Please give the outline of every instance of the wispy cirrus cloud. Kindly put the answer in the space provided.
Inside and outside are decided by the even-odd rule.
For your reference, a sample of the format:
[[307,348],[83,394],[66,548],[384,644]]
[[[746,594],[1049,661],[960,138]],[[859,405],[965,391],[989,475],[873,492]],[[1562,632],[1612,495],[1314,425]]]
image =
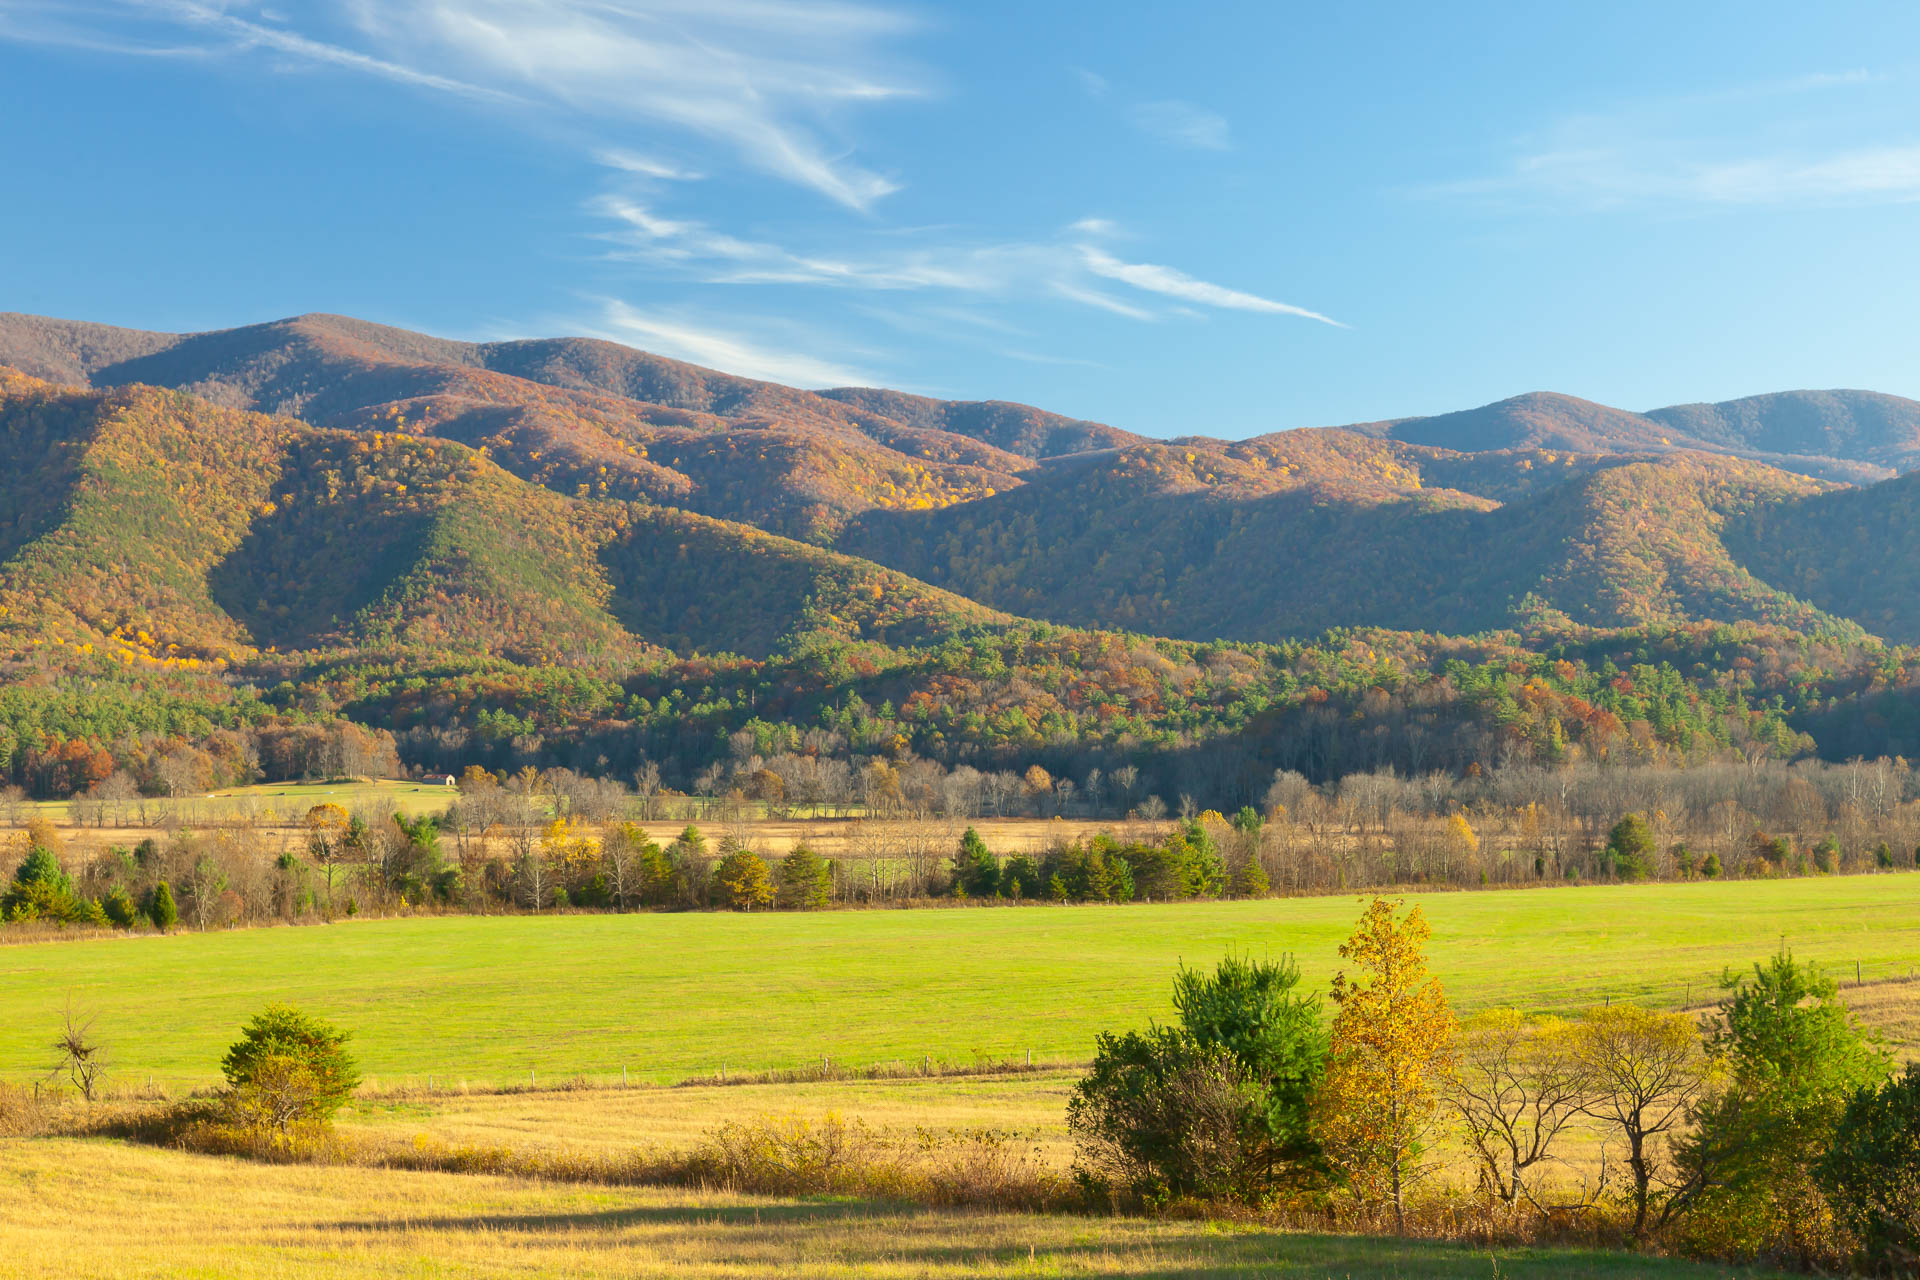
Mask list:
[[1209,307],[1296,316],[1343,328],[1347,326],[1318,312],[1197,279],[1170,267],[1152,264],[1124,262],[1097,248],[1081,246],[1082,257],[1090,271],[1097,275],[1125,283],[1136,289]]
[[675,311],[643,311],[620,299],[601,299],[600,325],[588,335],[644,348],[652,352],[746,377],[811,388],[873,384],[876,380],[870,373],[837,360],[769,345],[764,339],[743,335],[732,328],[717,328],[701,320]]
[[629,174],[666,181],[700,181],[705,175],[699,172],[683,168],[652,156],[620,148],[604,148],[595,153],[595,160],[604,166]]
[[[1293,316],[1345,328],[1341,323],[1317,311],[1200,279],[1167,265],[1121,260],[1103,243],[1119,233],[1109,220],[1089,218],[1072,224],[1056,239],[969,244],[908,242],[879,251],[867,246],[859,253],[795,250],[764,240],[743,239],[699,221],[663,216],[635,195],[609,193],[591,202],[592,211],[620,225],[607,235],[613,259],[647,263],[707,284],[760,285],[807,285],[880,292],[921,291],[1004,298],[1050,296],[1136,320],[1164,319],[1176,312],[1153,305],[1156,297],[1213,309]],[[1134,292],[1117,297],[1109,285],[1119,284]]]
[[1229,123],[1224,116],[1184,101],[1164,100],[1139,104],[1130,110],[1129,116],[1136,128],[1161,142],[1190,149],[1224,151],[1232,148]]
[[1865,71],[1811,74],[1567,117],[1512,143],[1491,172],[1417,188],[1418,195],[1538,210],[1603,211],[1640,207],[1727,208],[1911,202],[1920,199],[1920,130],[1902,130],[1907,137],[1871,137],[1888,131],[1879,113],[1856,100],[1858,92],[1878,87],[1883,79]]
[[209,57],[255,54],[277,55],[368,74],[418,87],[483,99],[512,100],[506,92],[312,37],[278,23],[277,11],[262,9],[252,18],[246,6],[183,0],[0,0],[0,39],[70,46],[101,52],[164,57]]
[[[1232,149],[1230,121],[1217,112],[1181,99],[1165,98],[1134,102],[1121,108],[1121,115],[1138,131],[1165,144],[1189,149],[1224,151]],[[1106,77],[1085,68],[1075,67],[1070,70],[1083,91],[1090,99],[1105,100],[1113,93],[1113,86]]]
[[[894,180],[852,161],[832,136],[837,119],[851,108],[919,94],[887,49],[888,42],[914,29],[912,21],[896,11],[849,0],[348,0],[270,8],[244,0],[0,0],[0,37],[138,53],[233,58],[269,56],[279,61],[349,70],[425,89],[584,118],[613,133],[637,127],[676,129],[698,143],[727,145],[749,167],[811,189],[842,205],[861,210],[898,188]],[[680,174],[682,167],[658,160],[664,176]]]

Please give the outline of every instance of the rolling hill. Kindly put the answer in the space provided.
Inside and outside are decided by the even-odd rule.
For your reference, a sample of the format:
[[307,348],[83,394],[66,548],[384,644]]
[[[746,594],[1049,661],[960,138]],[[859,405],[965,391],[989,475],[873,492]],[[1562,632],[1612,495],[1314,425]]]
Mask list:
[[1727,454],[1818,478],[1857,483],[1882,479],[1920,466],[1920,402],[1861,391],[1792,391],[1711,405],[1686,405],[1634,413],[1564,395],[1537,392],[1461,412],[1361,425],[1353,430],[1407,442],[1462,451],[1529,449],[1606,454],[1692,451]]
[[[1317,436],[1269,437],[1224,451],[1151,445],[1050,468],[1017,490],[936,512],[869,512],[856,521],[840,545],[997,607],[1075,626],[1118,626],[1185,638],[1260,640],[1360,625],[1461,634],[1544,623],[1618,628],[1701,620],[1748,621],[1806,631],[1857,630],[1852,623],[1775,589],[1733,560],[1720,535],[1728,518],[1817,494],[1828,486],[1754,463],[1690,452],[1610,459],[1509,453],[1470,455],[1326,433]],[[1429,473],[1452,487],[1427,486]]]
[[777,641],[824,629],[847,639],[931,641],[953,628],[1007,620],[990,610],[841,554],[673,508],[563,495],[522,480],[460,442],[390,431],[346,432],[215,405],[183,393],[138,386],[107,392],[76,391],[11,373],[0,374],[0,443],[8,462],[0,504],[0,645],[17,657],[35,650],[113,653],[129,664],[241,663],[267,650],[472,652],[523,661],[607,667],[661,660],[670,648],[769,655]]
[[829,535],[853,513],[873,507],[942,506],[1012,485],[1037,459],[996,446],[990,436],[1042,447],[1100,441],[1112,430],[1013,405],[956,405],[902,398],[895,418],[866,404],[727,375],[590,339],[461,344],[336,316],[310,316],[206,334],[166,335],[7,315],[0,317],[0,362],[52,381],[98,387],[143,383],[183,389],[219,405],[297,417],[313,425],[360,429],[408,428],[484,448],[517,475],[569,494],[642,498],[805,537]]

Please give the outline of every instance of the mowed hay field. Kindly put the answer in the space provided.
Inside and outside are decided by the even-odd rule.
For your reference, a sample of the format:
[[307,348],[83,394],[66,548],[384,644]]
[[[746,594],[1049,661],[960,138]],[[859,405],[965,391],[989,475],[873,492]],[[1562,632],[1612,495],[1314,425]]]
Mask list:
[[[290,1000],[352,1029],[363,1068],[376,1084],[507,1083],[581,1076],[672,1082],[693,1075],[836,1063],[1007,1058],[1084,1062],[1096,1031],[1140,1026],[1167,1013],[1171,973],[1181,961],[1208,966],[1224,953],[1296,956],[1313,987],[1325,986],[1360,904],[1346,896],[1168,905],[997,907],[740,915],[717,913],[417,918],[192,934],[38,942],[0,948],[0,1077],[22,1080],[45,1073],[48,1043],[68,1003],[92,1016],[121,1081],[194,1088],[216,1081],[218,1057],[242,1020],[267,1000]],[[1868,978],[1903,977],[1920,966],[1920,874],[1783,881],[1599,887],[1418,895],[1433,925],[1432,965],[1461,1011],[1511,1003],[1530,1010],[1568,1010],[1610,998],[1673,1006],[1706,1000],[1723,967],[1744,967],[1786,942],[1850,979],[1857,960]]]
[[778,1275],[837,1278],[1024,1276],[1237,1277],[1418,1277],[1422,1280],[1710,1280],[1772,1273],[1574,1249],[1465,1247],[1435,1242],[1250,1230],[1212,1223],[917,1210],[843,1201],[786,1201],[717,1193],[568,1186],[480,1176],[410,1173],[379,1169],[268,1165],[102,1142],[35,1140],[0,1145],[0,1274],[25,1280],[279,1280],[361,1280],[368,1277],[680,1277],[709,1280]]

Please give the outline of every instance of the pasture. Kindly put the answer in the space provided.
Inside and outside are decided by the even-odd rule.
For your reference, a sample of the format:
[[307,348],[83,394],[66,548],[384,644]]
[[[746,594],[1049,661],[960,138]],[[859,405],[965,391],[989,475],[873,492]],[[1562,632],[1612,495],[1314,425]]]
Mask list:
[[[1165,905],[981,907],[739,915],[720,913],[403,918],[324,925],[37,942],[0,948],[0,1077],[22,1080],[45,1073],[48,1043],[67,1005],[94,1016],[121,1083],[200,1087],[216,1080],[218,1057],[242,1020],[267,1000],[290,1000],[354,1030],[354,1049],[374,1085],[512,1084],[577,1076],[667,1082],[726,1069],[743,1072],[819,1063],[1004,1059],[1083,1062],[1098,1030],[1139,1026],[1168,1012],[1169,976],[1181,961],[1206,966],[1226,952],[1296,956],[1311,986],[1324,988],[1360,904],[1342,896]],[[1710,1000],[1717,976],[1787,944],[1845,977],[1904,978],[1920,966],[1920,874],[1785,881],[1607,886],[1417,895],[1433,925],[1432,964],[1460,1011],[1510,1004],[1529,1010],[1568,1010],[1612,998],[1676,1007]]]

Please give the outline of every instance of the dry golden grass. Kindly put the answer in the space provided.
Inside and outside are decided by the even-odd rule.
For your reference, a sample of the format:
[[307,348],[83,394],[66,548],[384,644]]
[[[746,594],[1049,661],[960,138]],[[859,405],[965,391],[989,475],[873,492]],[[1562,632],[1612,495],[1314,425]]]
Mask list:
[[[976,829],[989,846],[1002,856],[1044,852],[1056,843],[1085,839],[1104,831],[1143,830],[1165,824],[1146,824],[1112,820],[1024,818],[985,818],[968,821],[939,819],[904,826],[936,829],[957,841],[959,832],[968,827]],[[842,818],[787,819],[755,819],[735,827],[720,821],[696,822],[710,837],[737,832],[764,853],[781,856],[801,841],[826,858],[845,858],[856,855],[849,838],[861,822]],[[684,819],[643,822],[650,837],[664,844],[675,838],[687,824]]]
[[454,1093],[402,1099],[359,1099],[338,1119],[342,1130],[389,1136],[423,1133],[451,1144],[532,1149],[564,1149],[600,1154],[641,1147],[680,1151],[695,1146],[708,1130],[752,1114],[788,1114],[817,1118],[833,1113],[889,1136],[909,1138],[922,1128],[944,1135],[988,1129],[1037,1149],[1063,1169],[1072,1155],[1064,1115],[1077,1070],[1002,1076],[511,1093]]
[[229,1280],[340,1280],[370,1277],[684,1277],[707,1280],[778,1275],[867,1278],[1013,1276],[1251,1277],[1256,1276],[1546,1279],[1757,1277],[1763,1273],[1552,1247],[1486,1250],[1437,1243],[1254,1230],[1208,1223],[909,1210],[844,1201],[787,1201],[729,1194],[562,1186],[502,1178],[332,1167],[266,1165],[98,1141],[34,1140],[0,1145],[0,1272],[20,1280]]
[[1844,987],[1840,996],[1860,1021],[1883,1039],[1896,1058],[1902,1061],[1920,1060],[1920,980],[1882,982]]

